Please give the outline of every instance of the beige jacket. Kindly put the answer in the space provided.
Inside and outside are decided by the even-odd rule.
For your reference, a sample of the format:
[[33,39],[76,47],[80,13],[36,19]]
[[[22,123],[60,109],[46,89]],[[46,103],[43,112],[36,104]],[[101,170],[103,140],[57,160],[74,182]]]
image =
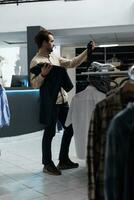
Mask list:
[[[73,68],[79,66],[79,65],[87,60],[87,50],[86,50],[80,54],[81,55],[75,57],[71,59],[66,59],[61,57],[57,57],[55,54],[51,53],[49,56],[49,58],[39,54],[39,53],[36,54],[31,61],[30,66],[30,68],[34,67],[36,65],[41,62],[45,62],[60,66],[67,68]],[[42,84],[44,80],[40,73],[36,78],[33,74],[30,74],[30,78],[31,86],[34,88],[39,88]],[[68,96],[66,92],[62,87],[61,89],[61,93],[60,91],[58,95],[57,102],[55,103],[60,104],[64,102],[67,102],[68,98]]]

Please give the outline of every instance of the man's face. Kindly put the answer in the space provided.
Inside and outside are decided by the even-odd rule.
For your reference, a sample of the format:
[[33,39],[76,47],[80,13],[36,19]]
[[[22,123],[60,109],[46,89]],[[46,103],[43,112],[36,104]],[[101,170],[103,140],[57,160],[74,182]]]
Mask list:
[[53,35],[49,34],[49,40],[46,44],[47,51],[50,53],[53,51],[54,43],[54,39]]

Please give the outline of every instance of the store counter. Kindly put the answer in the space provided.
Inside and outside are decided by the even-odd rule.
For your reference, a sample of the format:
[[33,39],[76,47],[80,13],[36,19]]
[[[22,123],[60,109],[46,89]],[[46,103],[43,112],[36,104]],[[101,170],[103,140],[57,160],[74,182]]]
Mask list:
[[0,129],[0,137],[5,137],[14,136],[31,133],[34,132],[41,130],[44,128],[42,124],[39,123],[39,91],[38,89],[26,88],[22,88],[18,87],[20,88],[5,88],[6,91],[10,109],[11,115],[10,125],[8,126],[6,126]]

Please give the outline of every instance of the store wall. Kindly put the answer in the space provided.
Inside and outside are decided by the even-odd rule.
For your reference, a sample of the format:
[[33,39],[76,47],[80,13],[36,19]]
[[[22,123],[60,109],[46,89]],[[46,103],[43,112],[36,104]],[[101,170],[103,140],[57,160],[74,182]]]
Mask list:
[[23,46],[21,47],[20,48],[20,54],[19,55],[20,59],[21,73],[20,75],[27,75],[28,72],[27,67],[27,46]]
[[27,47],[25,46],[20,46],[12,47],[8,46],[10,47],[0,48],[0,76],[2,76],[0,83],[5,87],[11,87],[12,75],[27,75],[28,71],[27,66]]
[[[73,88],[68,94],[69,100],[68,98],[69,103],[70,103],[73,96],[75,95],[76,91],[76,84],[75,86],[76,80],[76,72],[74,67],[73,69],[69,69],[67,70],[70,78],[74,86]],[[62,47],[61,50],[61,56],[69,59],[73,58],[75,55],[75,47]]]
[[70,2],[58,1],[40,2],[19,4],[18,6],[14,4],[6,5],[1,5],[0,8],[0,32],[17,31],[25,31],[27,26],[36,26],[40,25],[49,29],[56,29],[73,28],[92,27],[109,26],[130,25],[134,24],[134,0],[100,0],[102,1],[95,0],[89,1],[91,0],[83,0],[81,1],[76,1]]

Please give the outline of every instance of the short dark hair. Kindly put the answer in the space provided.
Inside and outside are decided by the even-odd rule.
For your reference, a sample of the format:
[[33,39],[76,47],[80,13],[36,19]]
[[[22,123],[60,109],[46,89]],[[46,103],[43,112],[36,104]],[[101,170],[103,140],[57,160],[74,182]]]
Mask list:
[[40,47],[41,49],[42,44],[44,41],[48,42],[49,40],[49,35],[53,35],[52,32],[49,31],[45,29],[42,29],[42,31],[41,29],[35,37],[35,42],[37,45],[39,50]]

